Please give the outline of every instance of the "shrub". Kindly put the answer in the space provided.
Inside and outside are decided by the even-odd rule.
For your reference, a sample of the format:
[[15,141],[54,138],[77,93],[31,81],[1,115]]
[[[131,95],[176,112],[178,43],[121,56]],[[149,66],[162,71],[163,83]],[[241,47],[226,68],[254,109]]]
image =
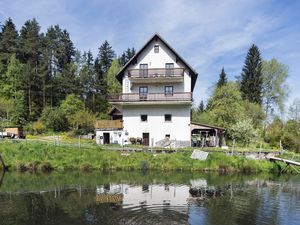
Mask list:
[[43,111],[40,120],[45,123],[47,129],[49,129],[56,132],[62,131],[66,131],[68,128],[68,122],[66,117],[64,113],[61,109],[57,108],[52,109],[48,107],[46,107]]
[[42,121],[38,121],[34,123],[33,123],[32,127],[34,131],[36,134],[40,134],[44,132],[46,128],[43,122]]

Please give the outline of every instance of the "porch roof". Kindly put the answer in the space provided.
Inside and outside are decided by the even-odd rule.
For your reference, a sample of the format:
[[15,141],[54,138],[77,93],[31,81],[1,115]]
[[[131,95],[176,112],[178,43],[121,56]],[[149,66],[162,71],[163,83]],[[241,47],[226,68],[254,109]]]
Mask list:
[[212,129],[216,129],[220,131],[226,131],[226,128],[220,127],[213,125],[202,123],[195,122],[191,122],[191,131],[195,129],[204,129],[208,130]]

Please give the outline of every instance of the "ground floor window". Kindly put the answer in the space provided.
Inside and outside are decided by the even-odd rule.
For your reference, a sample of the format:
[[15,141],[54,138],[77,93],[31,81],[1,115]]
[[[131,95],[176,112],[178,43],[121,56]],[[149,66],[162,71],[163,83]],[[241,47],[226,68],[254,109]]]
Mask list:
[[170,114],[166,114],[164,115],[165,119],[165,122],[171,122],[172,120],[172,115]]
[[148,116],[144,114],[140,116],[141,118],[142,123],[143,122],[147,122],[147,120]]

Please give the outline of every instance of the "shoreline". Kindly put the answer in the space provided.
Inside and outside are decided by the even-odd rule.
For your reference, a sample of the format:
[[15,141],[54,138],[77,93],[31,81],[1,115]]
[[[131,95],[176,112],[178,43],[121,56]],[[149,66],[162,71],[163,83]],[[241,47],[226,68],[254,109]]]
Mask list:
[[261,172],[274,173],[279,173],[284,164],[270,162],[266,160],[259,160],[249,159],[242,156],[230,156],[217,152],[211,152],[205,161],[201,161],[190,158],[192,151],[169,153],[154,154],[142,152],[132,152],[124,154],[120,151],[110,151],[101,149],[98,145],[91,148],[79,148],[63,146],[55,146],[48,143],[33,142],[27,143],[18,143],[2,142],[0,148],[0,153],[11,171],[30,172],[39,172],[64,171],[73,170],[89,172],[90,171],[163,171],[207,172],[230,173],[257,173]]

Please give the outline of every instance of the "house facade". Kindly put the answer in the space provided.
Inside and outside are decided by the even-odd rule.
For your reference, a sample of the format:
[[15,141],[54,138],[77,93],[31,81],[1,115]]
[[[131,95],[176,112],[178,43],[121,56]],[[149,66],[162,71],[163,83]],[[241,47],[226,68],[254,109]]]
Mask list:
[[98,143],[115,143],[124,144],[138,141],[145,145],[152,146],[165,146],[182,147],[191,145],[191,132],[190,128],[191,122],[190,114],[191,116],[192,95],[195,84],[197,78],[197,74],[173,48],[163,39],[156,33],[131,59],[116,76],[117,80],[122,84],[122,93],[109,96],[108,100],[114,107],[111,113],[112,119],[118,118],[122,124],[116,129],[96,129],[96,137]]

